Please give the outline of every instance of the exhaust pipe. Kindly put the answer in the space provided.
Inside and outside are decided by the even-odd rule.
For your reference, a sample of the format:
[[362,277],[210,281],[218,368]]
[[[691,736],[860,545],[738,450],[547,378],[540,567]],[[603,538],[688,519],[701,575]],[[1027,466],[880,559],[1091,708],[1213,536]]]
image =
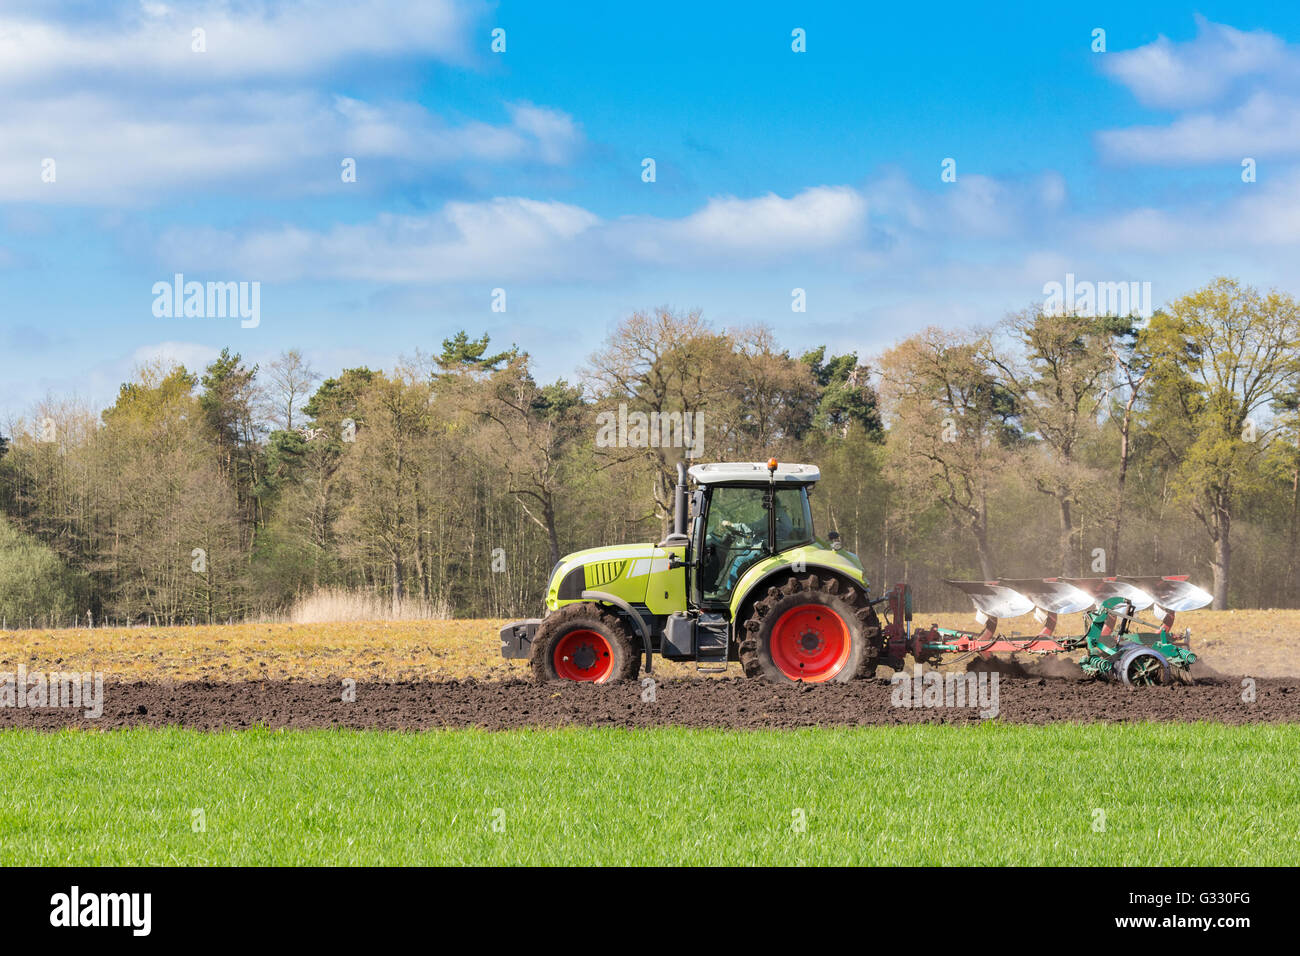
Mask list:
[[683,461],[677,461],[677,482],[675,494],[675,500],[673,530],[675,534],[687,534],[687,491],[686,487],[687,477],[687,470]]

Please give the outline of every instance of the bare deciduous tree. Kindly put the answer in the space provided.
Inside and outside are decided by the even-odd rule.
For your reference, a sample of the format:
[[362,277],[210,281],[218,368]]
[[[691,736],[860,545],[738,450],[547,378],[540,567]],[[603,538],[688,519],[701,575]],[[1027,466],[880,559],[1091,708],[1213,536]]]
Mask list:
[[320,377],[298,349],[291,349],[283,352],[264,369],[260,406],[263,416],[273,430],[292,430],[303,421],[303,409]]

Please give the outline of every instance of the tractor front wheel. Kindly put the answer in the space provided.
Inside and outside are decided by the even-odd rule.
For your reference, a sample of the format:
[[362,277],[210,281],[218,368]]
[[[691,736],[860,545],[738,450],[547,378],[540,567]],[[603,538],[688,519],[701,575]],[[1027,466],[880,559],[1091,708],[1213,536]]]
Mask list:
[[638,675],[640,666],[638,648],[617,616],[594,604],[584,603],[565,606],[546,617],[538,627],[533,644],[530,662],[535,677],[542,682],[560,680],[601,683],[617,680],[633,680]]
[[817,575],[790,578],[780,587],[771,587],[765,596],[755,602],[745,623],[738,654],[746,677],[763,677],[776,682],[844,682],[857,677],[873,677],[879,652],[879,620],[860,592],[835,578],[820,579]]

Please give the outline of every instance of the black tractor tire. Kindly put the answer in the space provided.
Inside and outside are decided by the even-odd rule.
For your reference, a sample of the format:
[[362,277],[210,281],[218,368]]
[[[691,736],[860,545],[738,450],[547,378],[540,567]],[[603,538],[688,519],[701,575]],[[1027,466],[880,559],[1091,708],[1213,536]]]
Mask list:
[[632,636],[618,616],[596,604],[584,602],[565,606],[546,616],[537,628],[530,656],[530,666],[537,682],[570,681],[605,683],[636,679],[640,672],[641,658],[640,640]]
[[[843,682],[874,677],[882,649],[880,622],[861,589],[832,576],[807,575],[789,577],[778,586],[769,587],[765,595],[755,600],[742,626],[738,655],[745,675],[752,678],[759,677],[778,683],[823,682]],[[800,650],[792,654],[790,628],[798,629],[801,621],[806,623],[804,636],[796,639],[802,649],[804,640],[808,641],[807,654],[818,654],[822,648],[821,638],[829,633],[841,651],[824,664],[809,660],[814,669],[802,678]],[[847,633],[847,649],[842,646],[843,637],[836,635],[836,616]]]

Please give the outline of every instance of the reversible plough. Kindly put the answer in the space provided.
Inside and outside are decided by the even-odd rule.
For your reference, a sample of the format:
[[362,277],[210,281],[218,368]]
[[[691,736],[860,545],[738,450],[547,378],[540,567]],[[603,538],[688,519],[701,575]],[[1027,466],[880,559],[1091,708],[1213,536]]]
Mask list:
[[[881,599],[887,614],[882,626],[889,658],[901,660],[908,653],[917,661],[938,665],[945,654],[974,654],[986,659],[998,653],[1082,653],[1077,662],[1089,677],[1117,679],[1132,687],[1168,683],[1174,675],[1184,679],[1196,656],[1190,648],[1190,629],[1176,636],[1173,630],[1174,614],[1204,607],[1213,601],[1211,595],[1182,576],[1010,579],[987,582],[948,581],[972,600],[981,632],[938,627],[912,628],[912,597],[909,585],[898,584]],[[1018,617],[1032,612],[1043,628],[1031,637],[1005,636],[998,633],[1000,619]],[[1084,632],[1076,637],[1056,634],[1060,616],[1082,612]],[[1152,607],[1156,623],[1140,620],[1136,614]]]

